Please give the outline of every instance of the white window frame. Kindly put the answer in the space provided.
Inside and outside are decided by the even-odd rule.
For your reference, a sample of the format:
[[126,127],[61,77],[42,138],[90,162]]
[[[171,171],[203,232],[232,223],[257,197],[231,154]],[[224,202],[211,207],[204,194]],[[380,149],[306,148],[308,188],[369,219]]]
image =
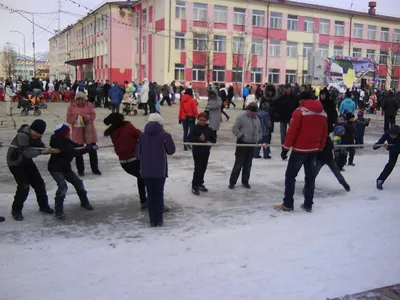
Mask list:
[[297,58],[298,53],[297,49],[298,47],[298,43],[296,42],[292,42],[288,41],[286,50],[287,48],[286,54],[288,58]]
[[363,24],[356,23],[354,24],[353,33],[353,37],[356,38],[360,38],[361,40],[363,33]]
[[175,50],[179,50],[180,51],[185,50],[185,33],[180,32],[176,32],[175,35]]
[[352,53],[352,57],[357,57],[361,58],[362,56],[362,48],[353,48]]
[[282,15],[281,13],[271,12],[270,15],[270,28],[279,29],[283,28],[282,27]]
[[136,54],[139,54],[139,46],[140,48],[139,38],[135,38],[136,48]]
[[225,82],[225,71],[226,73],[225,67],[221,66],[214,66],[213,69],[213,81],[216,82]]
[[187,2],[178,0],[176,1],[175,12],[175,18],[178,19],[186,19],[186,3]]
[[334,26],[335,24],[335,36],[344,36],[344,21],[337,21],[336,19]]
[[329,46],[325,45],[319,45],[318,51],[321,57],[323,58],[327,58],[329,55]]
[[389,41],[389,28],[382,27],[381,29],[380,38],[381,41]]
[[393,36],[393,42],[395,42],[400,43],[400,29],[394,29]]
[[245,25],[246,15],[246,9],[242,8],[234,8],[234,19],[233,24],[236,25]]
[[226,36],[219,35],[215,35],[214,38],[213,43],[214,41],[213,50],[214,52],[218,52],[225,53],[226,51]]
[[263,56],[264,52],[264,41],[263,39],[253,38],[252,41],[251,49],[251,53],[254,55]]
[[296,75],[296,70],[286,70],[285,77],[285,83],[287,83],[292,84],[297,82]]
[[253,10],[252,15],[252,25],[256,27],[265,27],[265,12],[261,10]]
[[[263,81],[263,77],[262,79],[263,73],[263,69],[261,68],[252,68],[251,71],[251,82],[254,83],[262,83]],[[259,77],[259,80],[257,80],[257,77]]]
[[[242,82],[243,78],[243,68],[241,67],[233,67],[232,70],[232,82]],[[236,78],[236,76],[240,76],[240,78]]]
[[309,52],[313,51],[313,44],[311,43],[303,43],[303,57],[304,55],[305,59],[308,59],[308,56]]
[[[193,65],[192,74],[193,76],[192,80],[198,82],[205,82],[206,78],[205,70],[205,66],[203,65]],[[203,75],[205,79],[201,80],[201,75]],[[204,75],[203,74],[204,72]]]
[[281,41],[277,40],[271,40],[269,43],[269,56],[274,57],[280,57],[281,55]]
[[304,19],[304,31],[310,33],[314,33],[314,18],[306,17]]
[[392,65],[395,66],[400,66],[400,52],[395,52],[397,53],[392,53]]
[[243,54],[244,50],[244,37],[233,37],[232,42],[232,52],[236,54]]
[[[185,68],[184,64],[175,64],[174,71],[174,79],[178,81],[184,81],[185,79]],[[177,71],[179,75],[177,77]],[[184,76],[181,76],[182,75]]]
[[207,21],[208,15],[208,5],[204,3],[196,3],[195,1],[193,9],[193,20],[196,21]]
[[366,54],[366,58],[369,58],[375,60],[375,56],[376,52],[374,49],[367,49]]
[[377,80],[377,87],[378,87],[380,88],[383,84],[385,87],[387,82],[386,77],[379,77]]
[[142,48],[142,54],[146,54],[147,52],[147,36],[143,36],[142,39],[142,46],[141,44]]
[[379,64],[387,65],[385,64],[387,64],[388,53],[384,51],[380,51],[379,60]]
[[146,24],[147,22],[147,9],[143,9],[142,12],[142,24]]
[[207,47],[207,36],[204,34],[193,34],[193,51],[206,51]]
[[392,89],[396,89],[397,91],[399,84],[399,78],[397,77],[392,77],[391,80],[391,85],[390,85]]
[[368,40],[376,40],[376,38],[377,26],[373,25],[368,25],[367,32],[367,36]]
[[292,15],[288,15],[287,22],[287,30],[290,31],[298,31],[298,24],[299,20],[298,16]]
[[326,19],[320,19],[320,34],[324,34],[329,35],[330,33],[330,20]]
[[279,84],[280,78],[280,69],[268,69],[268,83],[271,84]]
[[228,10],[227,6],[215,5],[214,8],[214,22],[217,23],[222,23],[226,24],[227,23],[228,15]]
[[342,56],[343,54],[343,47],[341,46],[334,46],[334,54],[332,55],[337,56]]

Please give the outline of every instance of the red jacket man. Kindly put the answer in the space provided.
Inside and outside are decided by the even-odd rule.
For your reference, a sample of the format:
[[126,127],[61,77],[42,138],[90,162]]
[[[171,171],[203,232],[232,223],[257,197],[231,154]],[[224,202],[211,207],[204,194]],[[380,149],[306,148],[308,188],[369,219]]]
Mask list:
[[318,153],[324,148],[328,134],[327,121],[327,116],[323,109],[322,104],[317,100],[311,100],[316,98],[312,91],[307,91],[300,94],[301,103],[299,107],[293,112],[289,127],[282,150],[282,158],[286,157],[286,153],[292,148],[292,152],[290,156],[285,176],[285,193],[282,205],[275,205],[275,208],[284,211],[292,211],[294,208],[294,197],[296,177],[302,166],[304,166],[305,173],[304,202],[301,207],[309,213],[312,209],[315,185],[315,172],[314,170]]

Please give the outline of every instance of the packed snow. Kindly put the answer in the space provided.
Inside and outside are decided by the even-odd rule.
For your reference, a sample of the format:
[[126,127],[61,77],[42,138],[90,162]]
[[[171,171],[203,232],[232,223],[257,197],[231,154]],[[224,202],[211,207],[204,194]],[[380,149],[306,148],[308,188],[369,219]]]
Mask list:
[[[2,165],[0,169],[0,214],[8,218],[0,227],[0,300],[27,299],[186,299],[260,299],[277,300],[333,298],[400,282],[399,188],[397,168],[385,183],[383,192],[375,189],[375,181],[387,161],[388,155],[384,148],[374,152],[370,146],[358,151],[355,158],[355,167],[345,167],[344,176],[353,189],[349,193],[344,190],[327,167],[323,168],[316,182],[315,204],[311,214],[299,209],[302,202],[303,173],[299,175],[296,188],[295,213],[276,212],[272,205],[281,203],[284,189],[284,173],[287,162],[281,160],[279,146],[272,149],[273,160],[254,159],[250,182],[251,190],[244,189],[238,184],[234,190],[228,190],[228,180],[234,160],[234,149],[230,147],[213,147],[205,180],[210,191],[196,198],[190,191],[193,168],[191,153],[182,151],[183,146],[178,146],[177,154],[169,158],[169,175],[165,190],[165,200],[172,210],[165,214],[165,226],[161,228],[149,228],[147,211],[140,211],[136,179],[123,171],[112,148],[101,148],[99,153],[101,177],[91,176],[87,156],[84,182],[95,210],[91,212],[81,210],[76,192],[70,185],[65,204],[66,221],[39,213],[32,189],[23,211],[25,218],[24,222],[16,222],[9,216],[16,185],[5,163],[6,148],[0,150]],[[63,121],[67,104],[51,104],[41,117],[48,122],[48,130],[43,140],[47,142],[55,126]],[[162,108],[167,129],[178,143],[182,140],[182,129],[177,121],[177,106]],[[56,189],[55,183],[47,171],[47,157],[43,156],[35,160],[46,182],[51,205]],[[234,119],[240,110],[226,110],[232,119],[228,122],[223,121],[218,143],[235,142],[230,130]],[[371,144],[378,139],[382,131],[382,117],[375,115],[367,131],[365,141]],[[0,140],[9,145],[15,133],[12,120],[1,117]],[[98,109],[97,126],[100,137],[105,127],[101,121],[110,111]],[[32,122],[34,116],[14,116],[17,126]],[[128,118],[141,129],[145,123],[145,117],[140,115]],[[279,130],[273,134],[273,143],[279,144]],[[100,138],[99,146],[111,144],[107,138]],[[0,110],[5,110],[2,102]]]

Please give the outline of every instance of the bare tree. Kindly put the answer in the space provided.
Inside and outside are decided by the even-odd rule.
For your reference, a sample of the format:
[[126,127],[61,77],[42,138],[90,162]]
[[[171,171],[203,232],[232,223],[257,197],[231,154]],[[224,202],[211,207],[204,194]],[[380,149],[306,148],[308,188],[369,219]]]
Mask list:
[[379,63],[384,65],[385,66],[387,71],[386,73],[386,77],[387,77],[392,81],[394,77],[396,77],[395,71],[395,67],[400,65],[400,41],[394,41],[396,42],[391,42],[385,47],[383,51],[385,55],[380,55]]
[[16,57],[17,57],[16,53],[12,47],[8,44],[3,48],[1,60],[1,65],[7,77],[12,77],[14,76],[16,71],[15,69]]
[[[238,74],[242,73],[242,80],[240,80],[240,83],[246,83],[246,72],[251,71],[252,55],[252,50],[250,46],[245,50],[245,45],[246,41],[244,31],[236,37],[232,37],[232,65],[235,70],[234,70],[232,74],[233,78],[232,82],[233,82],[236,90],[239,91],[239,78]],[[242,88],[243,90],[243,85]]]

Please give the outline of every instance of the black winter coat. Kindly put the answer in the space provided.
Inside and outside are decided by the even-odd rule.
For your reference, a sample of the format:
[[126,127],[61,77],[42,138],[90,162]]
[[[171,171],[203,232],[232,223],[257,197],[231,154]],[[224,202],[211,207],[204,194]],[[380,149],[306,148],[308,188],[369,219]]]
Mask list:
[[56,136],[57,135],[52,135],[50,141],[50,147],[60,150],[62,152],[55,154],[51,154],[48,164],[48,171],[51,172],[62,172],[62,173],[66,172],[71,171],[71,163],[75,156],[81,155],[87,153],[87,149],[83,149],[77,150],[74,148],[82,146],[69,139]]
[[328,162],[329,160],[333,160],[333,155],[334,145],[330,137],[328,136],[327,135],[327,140],[324,149],[318,153],[317,161],[318,160],[325,162]]
[[294,111],[298,106],[298,104],[297,97],[290,95],[282,95],[282,96],[275,100],[271,103],[271,109],[274,113],[273,121],[287,122],[290,122],[292,114]]
[[338,116],[338,114],[335,106],[335,102],[329,98],[325,98],[327,99],[321,100],[325,113],[327,114],[328,128],[328,133],[329,133],[333,132],[334,126],[335,122],[336,123]]
[[[208,124],[205,126],[201,126],[198,124],[196,125],[195,125],[194,129],[190,131],[188,138],[189,142],[198,143],[205,143],[200,141],[200,136],[203,135],[205,136],[205,141],[207,142],[216,143],[216,132],[212,130],[212,129]],[[194,155],[206,155],[210,153],[210,148],[212,147],[202,146],[193,146],[192,149]]]
[[386,116],[396,116],[399,108],[399,105],[395,96],[387,95],[389,96],[385,96],[383,102],[382,107]]
[[234,96],[234,90],[233,86],[230,86],[228,89],[228,96],[227,94],[228,99],[232,99]]
[[343,137],[342,138],[342,144],[348,145],[350,144],[354,144],[357,138],[357,132],[356,125],[355,123],[350,121],[346,121],[343,125],[345,129],[345,133]]

